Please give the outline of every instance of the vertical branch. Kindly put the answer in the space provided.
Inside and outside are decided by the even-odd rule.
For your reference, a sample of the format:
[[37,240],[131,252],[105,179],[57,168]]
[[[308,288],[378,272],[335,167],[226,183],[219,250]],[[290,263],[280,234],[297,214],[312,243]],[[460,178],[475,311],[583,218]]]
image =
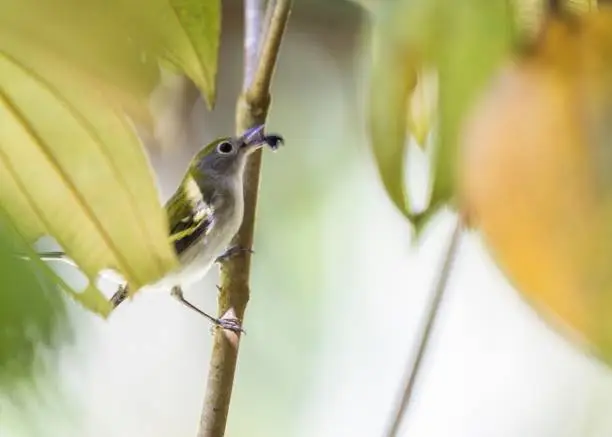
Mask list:
[[418,344],[416,353],[410,366],[409,366],[405,384],[395,411],[391,418],[391,422],[389,428],[385,434],[385,437],[397,437],[402,420],[407,413],[413,396],[414,388],[418,379],[422,367],[422,363],[428,348],[432,331],[433,331],[439,310],[447,285],[453,262],[456,256],[461,233],[463,226],[463,220],[459,218],[453,232],[440,269],[437,280],[435,281],[429,306],[426,313],[426,318]]
[[265,0],[244,0],[244,42],[243,46],[244,52],[244,71],[242,92],[246,91],[251,84],[257,68],[259,57],[259,53],[263,28],[263,24]]
[[268,35],[269,33],[269,28],[270,24],[272,21],[272,14],[274,13],[276,4],[276,0],[267,0],[267,4],[266,13],[264,20],[264,26],[262,30],[263,35]]
[[[239,135],[251,127],[265,123],[270,102],[270,86],[285,29],[290,13],[292,0],[269,0],[268,5],[271,10],[264,15],[270,19],[269,24],[264,24],[263,4],[261,0],[245,0],[245,75],[242,93],[238,99],[236,111],[236,131]],[[220,437],[224,435],[233,385],[239,345],[239,334],[225,330],[217,329],[214,336],[212,353],[198,437]],[[221,267],[221,290],[218,302],[220,314],[235,313],[236,318],[243,320],[249,298],[250,254],[246,254],[232,258]],[[261,149],[251,155],[247,163],[244,175],[244,190],[245,206],[243,222],[238,233],[231,244],[246,248],[252,248],[261,163]],[[263,28],[267,30],[264,40],[260,42],[260,34]]]

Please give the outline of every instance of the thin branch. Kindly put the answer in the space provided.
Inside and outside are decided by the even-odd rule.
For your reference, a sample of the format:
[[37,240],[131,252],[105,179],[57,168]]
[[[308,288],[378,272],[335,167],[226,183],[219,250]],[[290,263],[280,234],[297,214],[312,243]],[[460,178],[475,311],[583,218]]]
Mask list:
[[[261,58],[255,75],[246,94],[247,103],[257,112],[265,109],[266,113],[269,102],[269,92],[271,83],[287,21],[290,14],[292,4],[292,0],[270,0],[269,5],[271,12],[265,15],[270,21],[265,27],[267,33],[261,48]],[[262,122],[265,121],[265,116],[263,116]],[[257,114],[252,112],[252,116]],[[240,122],[238,126],[240,129]]]
[[244,54],[244,64],[243,91],[247,90],[251,83],[255,74],[259,59],[259,53],[262,35],[265,0],[245,0],[244,5]]
[[[292,0],[269,1],[267,6],[273,8],[271,12],[264,15],[271,18],[269,24],[263,25],[262,0],[245,0],[245,39],[245,68],[244,89],[237,102],[236,115],[236,131],[239,135],[251,127],[265,123],[270,102],[270,86],[282,40],[291,9]],[[233,385],[239,346],[239,334],[225,330],[217,329],[215,333],[204,404],[202,412],[198,437],[220,437],[224,435]],[[244,255],[231,258],[221,269],[221,288],[218,305],[220,314],[228,314],[243,321],[246,308],[249,299],[250,253],[245,251]],[[252,248],[261,163],[261,149],[250,156],[244,175],[244,189],[245,203],[243,223],[232,244],[245,248]],[[260,43],[256,29],[267,29],[265,39]],[[257,61],[257,68],[251,65]]]
[[[276,1],[278,0],[267,0],[267,4],[266,13],[264,20],[264,27],[262,31],[264,35],[268,35],[269,31],[269,27],[272,21],[272,14],[274,13],[276,6]],[[261,46],[259,49],[261,50]]]
[[430,303],[426,313],[426,318],[419,341],[416,353],[408,368],[406,379],[403,390],[395,411],[391,418],[391,423],[389,428],[385,435],[387,437],[397,437],[402,420],[407,413],[413,396],[414,388],[417,382],[425,355],[429,346],[431,334],[435,325],[443,297],[445,292],[452,267],[453,262],[456,256],[461,234],[463,227],[463,219],[458,219],[447,249],[436,281],[435,281]]

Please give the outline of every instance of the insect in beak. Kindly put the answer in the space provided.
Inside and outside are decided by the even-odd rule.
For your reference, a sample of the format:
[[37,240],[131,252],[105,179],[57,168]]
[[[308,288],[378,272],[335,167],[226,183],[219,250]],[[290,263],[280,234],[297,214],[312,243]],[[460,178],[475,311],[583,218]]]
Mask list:
[[277,150],[280,145],[284,143],[284,140],[282,136],[274,134],[266,135],[264,132],[264,125],[259,125],[248,130],[242,135],[241,140],[242,147],[252,149],[254,150],[266,144],[273,150]]

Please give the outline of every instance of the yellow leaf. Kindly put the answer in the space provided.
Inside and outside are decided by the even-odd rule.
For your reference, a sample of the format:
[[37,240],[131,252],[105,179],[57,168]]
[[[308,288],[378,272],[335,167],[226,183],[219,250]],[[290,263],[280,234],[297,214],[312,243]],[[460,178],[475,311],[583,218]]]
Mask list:
[[[46,61],[55,60],[71,66],[67,71],[87,78],[91,84],[104,89],[108,98],[114,98],[116,103],[139,121],[151,124],[147,106],[147,99],[159,80],[159,70],[157,58],[151,49],[133,38],[132,35],[146,30],[142,20],[129,22],[127,17],[114,4],[116,0],[101,2],[97,0],[57,0],[41,2],[37,0],[1,0],[0,5],[0,49],[12,55],[35,62],[42,56]],[[55,66],[53,62],[35,66],[38,72]]]
[[220,35],[221,0],[55,0],[51,1],[29,0],[1,0],[0,5],[0,34],[3,48],[12,52],[14,40],[20,41],[21,47],[42,49],[66,63],[71,63],[74,68],[106,88],[116,88],[123,95],[131,98],[130,107],[141,119],[149,95],[159,81],[159,61],[173,65],[197,84],[210,106],[214,103],[216,76]]
[[88,277],[90,284],[85,292],[72,294],[86,307],[104,316],[108,315],[110,307],[103,295],[95,288],[93,282],[101,270],[109,268],[120,272],[135,291],[144,285],[156,281],[178,264],[167,238],[167,220],[159,201],[152,174],[141,144],[121,113],[104,98],[103,91],[87,86],[70,73],[70,65],[55,64],[47,70],[36,71],[28,61],[0,51],[0,203],[21,234],[31,243],[46,234],[52,235]]

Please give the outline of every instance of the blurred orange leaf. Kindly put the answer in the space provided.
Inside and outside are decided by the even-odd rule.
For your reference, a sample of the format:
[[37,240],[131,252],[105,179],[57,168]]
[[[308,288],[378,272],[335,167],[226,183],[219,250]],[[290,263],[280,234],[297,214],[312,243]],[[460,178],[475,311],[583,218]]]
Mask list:
[[472,224],[481,231],[487,245],[500,267],[518,289],[556,326],[563,326],[563,332],[585,343],[608,363],[612,363],[612,215],[612,29],[612,9],[602,7],[600,13],[592,13],[566,23],[557,19],[550,21],[535,52],[504,68],[471,115],[464,131],[460,169],[461,203]]

